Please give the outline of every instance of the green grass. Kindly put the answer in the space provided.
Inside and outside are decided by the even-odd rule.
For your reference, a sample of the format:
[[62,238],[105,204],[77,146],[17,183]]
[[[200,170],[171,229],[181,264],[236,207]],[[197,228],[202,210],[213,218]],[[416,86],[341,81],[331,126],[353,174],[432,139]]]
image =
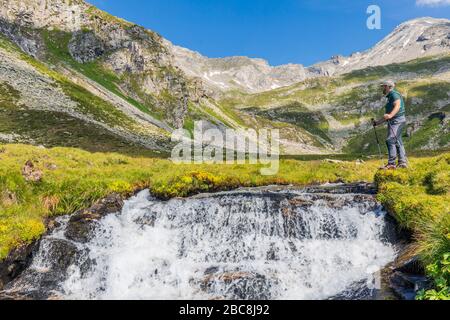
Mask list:
[[322,138],[326,141],[331,142],[331,140],[328,135],[329,125],[322,113],[318,112],[312,112],[300,103],[292,103],[292,104],[270,109],[252,108],[244,109],[247,113],[255,114],[274,121],[278,121],[292,124],[305,130],[314,135],[316,135]]
[[[239,112],[231,107],[224,104],[216,103],[217,106],[221,111],[222,112],[231,119],[237,124],[241,127],[244,127],[244,129],[247,125],[243,120]],[[215,103],[214,101],[211,103]]]
[[378,172],[375,178],[379,190],[378,199],[384,206],[396,219],[402,227],[412,231],[416,242],[416,254],[420,255],[422,264],[426,266],[427,274],[434,279],[435,289],[426,291],[422,289],[418,294],[417,299],[424,300],[450,300],[450,279],[449,260],[450,254],[450,152],[421,162],[415,162],[410,170]]
[[[405,94],[407,94],[408,98],[406,102],[408,107],[408,114],[416,115],[417,114],[421,114],[439,111],[436,105],[439,101],[445,101],[449,99],[450,83],[447,82],[431,80],[426,82],[424,81],[419,81],[410,85],[404,89]],[[411,101],[414,98],[419,98],[423,101],[419,104],[413,105]]]
[[220,123],[224,124],[232,128],[231,124],[213,110],[205,105],[199,105],[189,102],[188,105],[188,110],[187,115],[185,119],[183,128],[187,130],[193,135],[195,123],[197,121],[207,120],[213,124],[217,125]]
[[435,263],[445,253],[450,253],[450,153],[420,161],[413,161],[411,170],[379,172],[375,179],[379,188],[378,199],[396,218],[399,223],[405,228],[412,230],[418,243],[418,250],[425,264]]
[[434,56],[421,58],[403,63],[398,63],[385,66],[371,67],[351,72],[342,77],[343,80],[348,83],[359,83],[372,80],[377,81],[382,77],[396,76],[401,73],[416,73],[422,76],[431,76],[442,68],[447,66],[450,62],[450,55],[441,55],[439,56]]
[[134,26],[134,24],[118,17],[112,15],[108,13],[93,6],[92,6],[86,10],[86,14],[94,21],[97,19],[110,23],[117,24],[124,28],[129,28],[133,26]]

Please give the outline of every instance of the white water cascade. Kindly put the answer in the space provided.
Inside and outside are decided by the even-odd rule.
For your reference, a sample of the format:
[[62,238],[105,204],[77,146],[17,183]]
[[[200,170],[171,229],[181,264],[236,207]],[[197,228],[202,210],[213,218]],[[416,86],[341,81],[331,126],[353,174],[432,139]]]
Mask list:
[[[79,253],[76,260],[57,281],[57,288],[52,293],[66,299],[326,299],[340,294],[356,283],[373,283],[373,274],[395,258],[395,248],[384,236],[387,226],[385,214],[372,197],[352,194],[336,194],[306,193],[300,190],[246,190],[163,201],[153,198],[148,191],[143,191],[125,202],[122,212],[108,215],[99,221],[92,239],[85,243],[75,243]],[[35,273],[48,271],[49,243],[57,239],[65,241],[64,230],[68,218],[63,218],[59,228],[41,241],[41,248],[30,267]]]

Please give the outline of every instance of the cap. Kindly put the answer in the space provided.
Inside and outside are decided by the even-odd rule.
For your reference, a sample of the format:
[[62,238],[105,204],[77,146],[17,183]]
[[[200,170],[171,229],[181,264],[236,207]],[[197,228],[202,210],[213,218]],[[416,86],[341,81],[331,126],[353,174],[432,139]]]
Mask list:
[[383,81],[380,85],[381,86],[387,86],[392,88],[395,87],[395,82],[392,80],[385,80],[387,81]]

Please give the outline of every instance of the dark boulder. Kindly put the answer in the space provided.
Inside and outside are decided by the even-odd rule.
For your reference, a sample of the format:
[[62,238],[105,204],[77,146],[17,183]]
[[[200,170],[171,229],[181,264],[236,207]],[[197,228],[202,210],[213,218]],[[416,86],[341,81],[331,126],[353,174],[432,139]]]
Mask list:
[[70,240],[82,243],[85,243],[92,239],[93,233],[98,222],[101,218],[108,214],[120,212],[123,206],[123,197],[118,194],[113,194],[101,200],[86,210],[81,210],[72,215],[68,223],[65,233],[66,238]]
[[5,285],[14,279],[24,270],[31,264],[31,262],[34,250],[38,247],[38,242],[35,242],[30,245],[20,246],[22,247],[17,248],[10,253],[7,258],[0,262],[0,290],[2,290]]
[[425,269],[418,256],[415,256],[407,260],[400,265],[395,268],[394,271],[398,271],[404,273],[414,274],[423,275],[425,274]]
[[218,268],[212,267],[207,270],[206,276],[202,281],[200,285],[201,289],[209,293],[219,294],[221,296],[227,299],[240,300],[267,300],[272,298],[270,287],[277,284],[265,276],[257,273],[240,271],[218,273]]
[[429,120],[438,119],[442,122],[443,121],[446,119],[446,113],[444,112],[438,112],[431,114],[428,118]]
[[403,300],[415,300],[417,294],[419,290],[425,289],[429,289],[432,283],[431,283],[430,279],[425,276],[421,275],[408,274],[398,271],[394,272],[390,279],[390,287],[399,298]]

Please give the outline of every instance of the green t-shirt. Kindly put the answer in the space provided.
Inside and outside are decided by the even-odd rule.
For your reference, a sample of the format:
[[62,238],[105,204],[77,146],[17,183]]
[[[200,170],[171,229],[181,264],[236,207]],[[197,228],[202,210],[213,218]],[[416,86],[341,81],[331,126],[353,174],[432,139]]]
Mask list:
[[387,96],[388,102],[385,107],[386,111],[386,115],[387,114],[391,113],[394,108],[394,105],[395,101],[400,100],[401,102],[401,106],[399,111],[394,118],[394,119],[402,116],[405,116],[406,113],[404,100],[402,96],[398,91],[394,90],[392,90]]

